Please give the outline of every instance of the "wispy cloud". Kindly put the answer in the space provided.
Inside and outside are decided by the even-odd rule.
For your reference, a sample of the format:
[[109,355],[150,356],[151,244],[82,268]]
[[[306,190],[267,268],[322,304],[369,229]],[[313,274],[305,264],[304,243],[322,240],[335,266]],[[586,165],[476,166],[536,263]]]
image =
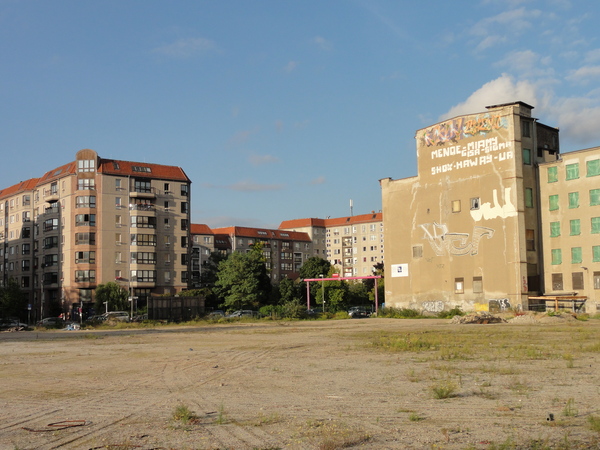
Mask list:
[[548,77],[554,75],[554,70],[550,65],[552,61],[550,57],[544,57],[530,50],[525,50],[521,51],[514,51],[509,53],[502,59],[493,65],[499,67],[503,67],[511,70],[519,74],[523,77],[529,78],[534,77]]
[[250,163],[254,166],[258,166],[280,162],[280,159],[272,155],[261,155],[251,154],[248,159]]
[[312,39],[312,43],[316,44],[320,49],[326,51],[330,51],[333,49],[333,45],[331,42],[320,36],[317,36]]
[[508,42],[519,36],[533,26],[532,21],[538,18],[542,14],[540,10],[529,10],[523,7],[500,13],[496,15],[482,19],[470,28],[470,33],[480,39],[476,47],[476,51],[482,51],[494,46]]
[[186,39],[181,39],[175,42],[157,47],[152,50],[155,53],[174,58],[184,59],[218,50],[218,48],[215,42],[209,39],[203,38],[188,38]]
[[283,69],[285,72],[290,73],[292,72],[298,67],[299,63],[300,62],[294,61],[290,61]]
[[600,66],[584,66],[577,69],[573,71],[565,77],[567,80],[572,81],[577,83],[586,84],[591,81],[598,80],[600,77]]
[[320,176],[310,181],[310,184],[313,185],[320,185],[325,183],[326,182],[326,178],[324,176]]
[[252,135],[258,133],[258,127],[253,129],[245,130],[241,130],[235,133],[227,142],[227,147],[229,148],[237,146],[242,144],[248,141]]

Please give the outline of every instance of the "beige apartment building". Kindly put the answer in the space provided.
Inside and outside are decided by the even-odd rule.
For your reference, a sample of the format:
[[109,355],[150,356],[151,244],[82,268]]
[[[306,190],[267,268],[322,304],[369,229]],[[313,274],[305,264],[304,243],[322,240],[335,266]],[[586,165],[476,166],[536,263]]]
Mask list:
[[599,300],[600,286],[600,146],[589,149],[561,154],[561,159],[540,165],[540,184],[544,269],[544,292],[550,296],[560,296],[571,295],[585,298],[585,311],[595,314],[600,308]]
[[187,287],[189,268],[190,180],[182,169],[178,167],[100,158],[95,151],[87,149],[78,152],[74,161],[52,170],[41,176],[0,191],[0,282],[7,283],[10,278],[16,279],[28,296],[34,319],[60,312],[76,317],[81,306],[84,316],[94,301],[94,291],[97,285],[115,280],[129,290],[132,297],[141,303],[150,295],[174,293]]
[[374,266],[384,261],[384,238],[382,213],[373,211],[369,214],[325,219],[313,218],[289,220],[281,222],[279,229],[293,231],[305,232],[309,235],[313,242],[314,255],[329,261],[342,276],[367,276],[372,275]]
[[541,124],[532,115],[533,107],[521,102],[489,106],[485,112],[460,116],[420,130],[416,134],[418,176],[396,180],[389,178],[381,179],[384,232],[386,241],[386,305],[434,312],[458,306],[465,310],[493,310],[497,308],[528,308],[528,296],[540,295],[544,290],[544,259],[541,212],[548,201],[540,195],[540,164],[555,162],[559,156],[558,129]]

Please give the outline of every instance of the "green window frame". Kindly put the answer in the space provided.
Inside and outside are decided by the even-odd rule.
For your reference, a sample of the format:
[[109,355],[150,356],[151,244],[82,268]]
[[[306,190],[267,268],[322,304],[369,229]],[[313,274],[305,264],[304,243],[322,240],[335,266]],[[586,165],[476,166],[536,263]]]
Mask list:
[[571,236],[580,235],[581,233],[580,219],[572,219],[574,220],[570,220],[570,234]]
[[600,217],[592,217],[591,220],[591,233],[594,234],[600,234]]
[[593,189],[589,191],[590,199],[590,206],[596,206],[600,205],[600,189]]
[[578,264],[582,263],[582,248],[580,247],[575,247],[571,248],[571,263],[574,264]]
[[600,159],[594,159],[596,160],[587,161],[586,164],[587,177],[598,176],[600,175]]
[[561,249],[552,249],[551,252],[552,260],[551,264],[554,265],[558,265],[562,264],[562,253]]
[[600,262],[600,245],[595,245],[597,246],[592,246],[592,250],[593,262]]
[[526,186],[525,191],[525,206],[529,208],[533,208],[533,189],[531,188],[527,188]]
[[523,163],[527,165],[531,165],[531,150],[527,148],[523,148]]
[[558,182],[558,169],[555,165],[554,167],[548,167],[547,171],[548,183]]
[[573,192],[568,194],[569,206],[570,209],[577,208],[579,207],[579,192]]
[[[550,195],[549,198],[549,210],[551,211],[558,210],[559,208],[559,198],[558,194],[554,194],[556,195]],[[590,195],[591,197],[591,192]]]
[[579,177],[579,163],[574,163],[572,164],[567,164],[566,167],[566,180],[578,179]]
[[551,222],[550,225],[550,237],[556,237],[560,236],[560,222],[556,221],[558,222]]

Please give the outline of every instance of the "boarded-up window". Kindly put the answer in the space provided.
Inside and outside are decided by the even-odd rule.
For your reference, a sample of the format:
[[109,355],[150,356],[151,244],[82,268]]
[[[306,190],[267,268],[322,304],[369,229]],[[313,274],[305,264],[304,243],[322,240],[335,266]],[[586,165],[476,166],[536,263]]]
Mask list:
[[551,222],[550,225],[550,237],[556,237],[560,236],[560,222]]
[[551,252],[552,259],[551,264],[554,265],[558,265],[562,264],[562,253],[561,249],[552,249]]
[[579,206],[579,192],[573,192],[568,194],[569,200],[569,208],[571,209],[580,207]]
[[473,277],[473,293],[482,293],[483,291],[483,286],[482,277]]
[[549,198],[549,210],[551,211],[558,210],[559,208],[559,197],[556,193],[556,195],[550,195]]
[[552,290],[555,291],[562,291],[563,289],[563,278],[562,273],[556,273],[552,274]]
[[461,204],[460,200],[453,200],[452,203],[452,212],[455,213],[456,213],[461,211]]
[[526,232],[526,249],[530,251],[536,250],[535,249],[535,233],[533,229],[527,229]]
[[549,167],[547,171],[548,181],[548,183],[558,182],[558,172],[557,167]]
[[596,176],[600,175],[600,159],[596,159],[596,160],[587,161],[586,165],[587,167],[587,175],[588,177],[592,176]]
[[571,248],[571,263],[575,264],[579,264],[582,263],[582,248],[580,247],[575,247]]
[[419,258],[423,256],[423,248],[421,245],[417,245],[412,247],[413,258]]
[[464,293],[464,278],[455,278],[455,292],[456,294],[460,294]]
[[572,273],[572,281],[573,289],[576,290],[583,290],[584,288],[584,281],[583,272],[575,272],[577,273]]

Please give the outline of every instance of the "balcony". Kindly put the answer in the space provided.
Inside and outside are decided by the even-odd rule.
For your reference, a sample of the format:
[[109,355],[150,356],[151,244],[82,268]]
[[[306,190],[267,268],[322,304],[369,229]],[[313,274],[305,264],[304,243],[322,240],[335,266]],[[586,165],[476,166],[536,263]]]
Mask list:
[[44,198],[43,196],[45,202],[55,202],[59,200],[59,194],[58,189],[53,189],[49,191],[45,193],[44,194]]
[[131,198],[153,199],[156,198],[156,189],[152,187],[148,188],[135,188],[131,190],[129,194]]

